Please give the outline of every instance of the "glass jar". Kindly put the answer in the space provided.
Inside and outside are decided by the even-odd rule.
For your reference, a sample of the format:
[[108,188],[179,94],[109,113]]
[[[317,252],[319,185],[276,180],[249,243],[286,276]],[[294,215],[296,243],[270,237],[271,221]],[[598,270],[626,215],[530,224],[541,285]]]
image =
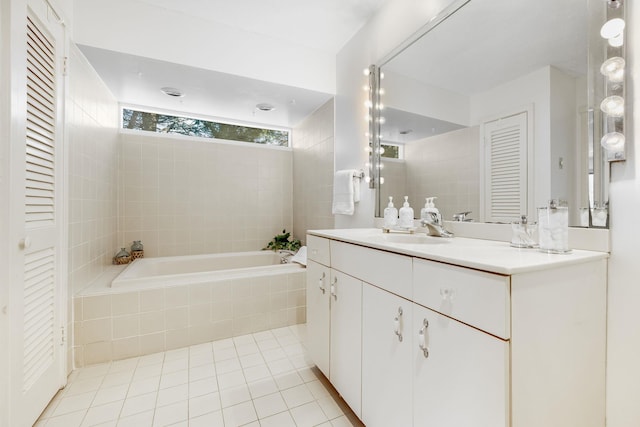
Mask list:
[[570,252],[568,245],[568,209],[566,202],[554,199],[550,201],[547,207],[538,208],[538,218],[539,250],[548,253],[565,253]]
[[141,242],[141,240],[136,240],[138,241],[133,241],[133,243],[131,247],[131,251],[142,251],[143,249],[143,245]]

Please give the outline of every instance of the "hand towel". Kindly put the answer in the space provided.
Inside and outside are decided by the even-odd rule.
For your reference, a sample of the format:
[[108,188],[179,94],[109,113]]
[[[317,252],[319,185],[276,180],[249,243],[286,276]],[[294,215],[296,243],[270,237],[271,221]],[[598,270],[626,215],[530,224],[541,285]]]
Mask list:
[[354,189],[355,175],[356,171],[352,169],[336,171],[334,177],[333,200],[332,213],[334,214],[353,215],[355,208]]
[[304,266],[308,265],[307,264],[307,248],[306,246],[302,246],[295,255],[291,257],[290,262],[291,263],[298,263]]

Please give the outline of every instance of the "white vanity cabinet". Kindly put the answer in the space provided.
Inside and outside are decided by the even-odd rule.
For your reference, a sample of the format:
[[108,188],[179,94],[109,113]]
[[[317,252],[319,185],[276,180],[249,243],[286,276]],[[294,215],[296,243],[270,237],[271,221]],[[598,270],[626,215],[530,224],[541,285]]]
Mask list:
[[414,328],[412,324],[413,304],[408,300],[364,282],[363,286],[362,335],[362,421],[369,427],[412,426],[412,372],[414,348],[412,344]]
[[412,325],[414,348],[412,353],[413,383],[413,398],[412,402],[413,424],[405,424],[416,426],[447,426],[502,427],[509,426],[509,346],[507,342],[416,304],[413,308],[413,318]]
[[568,255],[551,255],[511,248],[505,243],[459,238],[443,243],[400,245],[386,244],[380,230],[327,230],[314,233],[308,241],[310,259],[307,274],[309,354],[366,426],[511,427],[604,427],[606,307],[606,254],[577,250]]
[[309,259],[307,263],[306,277],[307,283],[306,289],[307,325],[307,349],[317,367],[318,367],[327,378],[330,376],[330,287],[331,273],[329,267]]
[[308,249],[306,298],[307,298],[307,349],[313,361],[334,386],[357,415],[361,417],[361,375],[362,289],[361,281],[341,272],[330,268],[330,253],[329,240],[308,235],[307,243]]

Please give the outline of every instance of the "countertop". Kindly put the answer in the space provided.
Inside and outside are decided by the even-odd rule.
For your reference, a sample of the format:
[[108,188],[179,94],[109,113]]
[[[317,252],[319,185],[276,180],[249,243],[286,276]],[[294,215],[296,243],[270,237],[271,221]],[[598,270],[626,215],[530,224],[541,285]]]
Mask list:
[[609,253],[583,250],[573,250],[569,253],[561,254],[552,254],[544,253],[534,248],[528,249],[514,248],[505,242],[459,237],[445,238],[427,236],[423,233],[410,234],[394,233],[383,233],[381,229],[370,228],[366,229],[350,229],[308,230],[308,234],[404,255],[452,264],[505,275],[510,275],[565,266],[609,258]]

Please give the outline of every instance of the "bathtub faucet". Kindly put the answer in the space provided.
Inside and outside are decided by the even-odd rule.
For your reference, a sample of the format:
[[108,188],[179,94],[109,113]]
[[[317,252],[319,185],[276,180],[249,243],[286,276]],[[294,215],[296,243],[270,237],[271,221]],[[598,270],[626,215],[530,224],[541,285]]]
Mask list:
[[287,250],[278,250],[278,254],[279,254],[281,259],[280,264],[285,264],[289,263],[291,257],[296,253],[295,251]]

